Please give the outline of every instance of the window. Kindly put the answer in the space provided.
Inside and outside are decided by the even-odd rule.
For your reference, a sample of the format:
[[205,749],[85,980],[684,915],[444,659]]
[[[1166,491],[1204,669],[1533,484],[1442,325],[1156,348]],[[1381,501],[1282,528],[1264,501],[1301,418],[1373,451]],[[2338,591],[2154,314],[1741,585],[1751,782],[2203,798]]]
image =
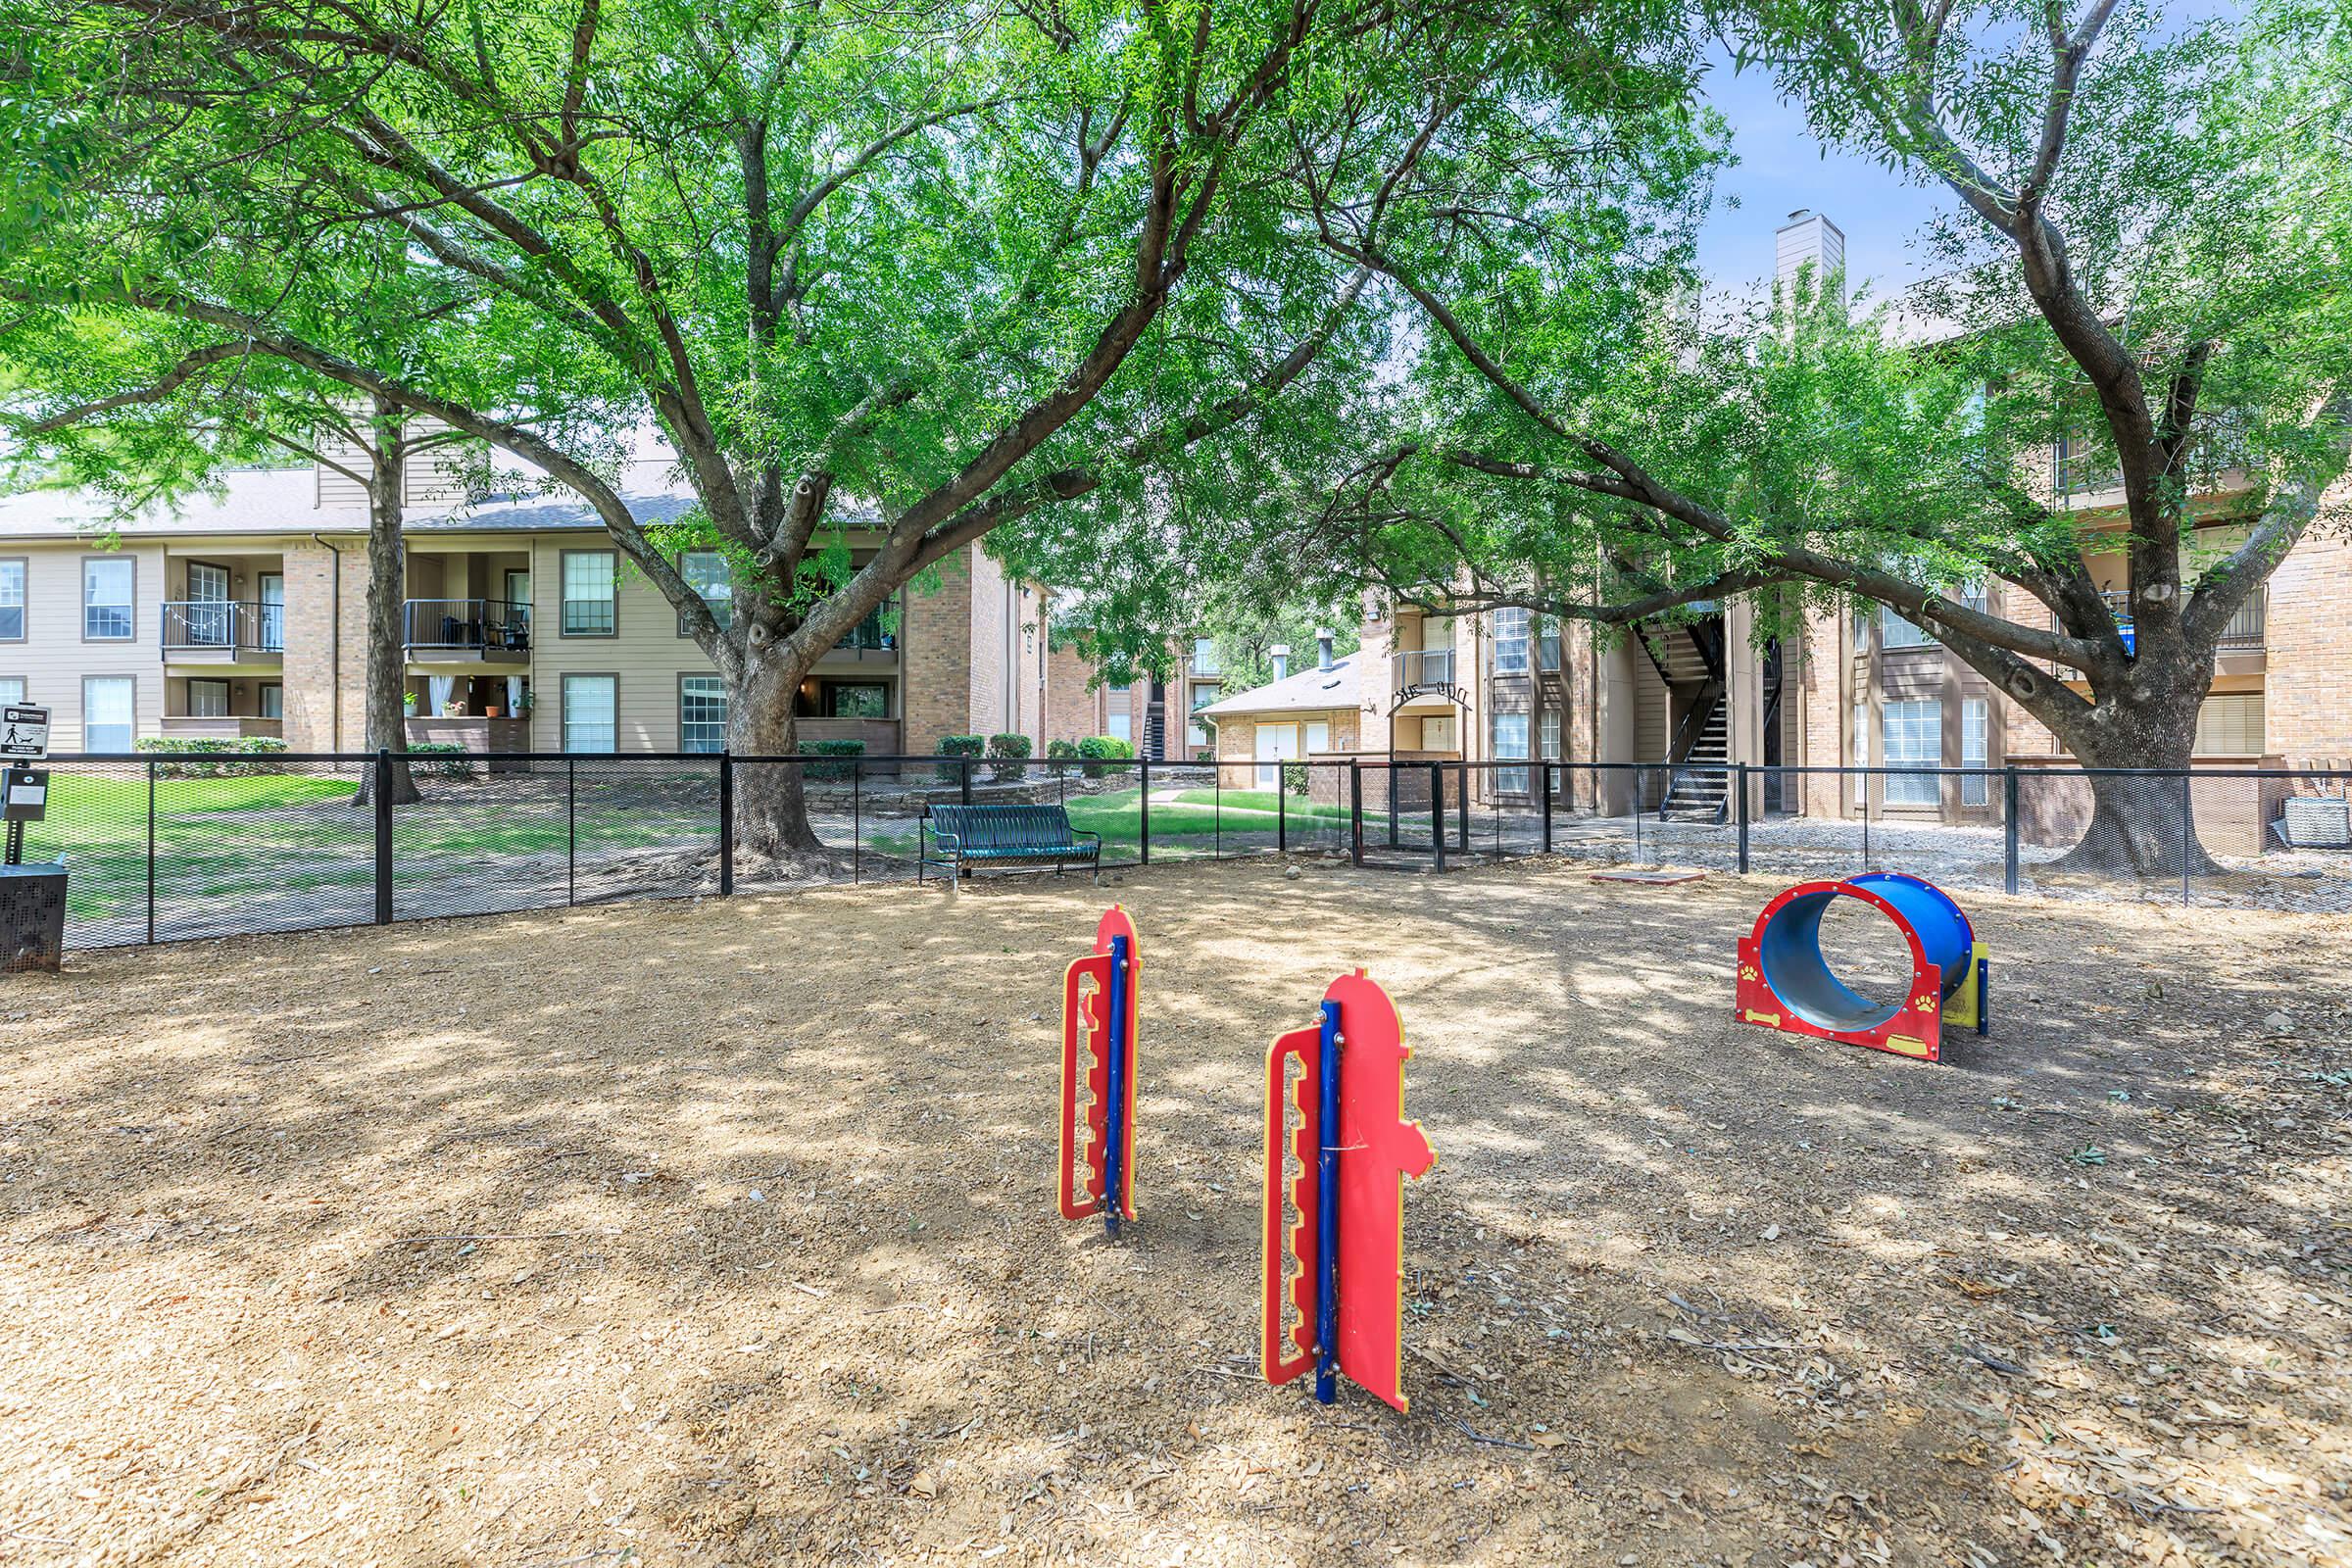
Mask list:
[[0,641],[24,641],[26,636],[25,609],[26,605],[27,560],[19,558],[0,561]]
[[616,676],[566,674],[562,677],[562,749],[568,753],[612,753],[616,747]]
[[616,630],[615,600],[616,555],[603,551],[564,551],[562,556],[562,603],[561,633],[565,636],[613,636]]
[[[1494,669],[1496,674],[1526,673],[1529,666],[1529,613],[1523,609],[1509,608],[1495,611],[1494,614]],[[1525,738],[1523,726],[1521,739],[1523,748]]]
[[2262,693],[2210,695],[2200,707],[2193,748],[2196,755],[2252,757],[2261,755],[2265,748],[2265,707]]
[[680,750],[691,753],[716,753],[725,750],[727,702],[723,681],[717,675],[683,675],[680,680]]
[[[1941,704],[1937,700],[1886,702],[1883,710],[1882,729],[1885,765],[1889,768],[1934,768],[1941,763]],[[1885,802],[1890,806],[1934,807],[1939,800],[1939,779],[1933,773],[1890,773],[1886,775]]]
[[1426,715],[1421,721],[1421,750],[1428,752],[1450,753],[1455,750],[1454,719],[1453,714]]
[[1132,690],[1132,676],[1121,675],[1108,678],[1106,688],[1112,695],[1124,695]]
[[1869,715],[1866,702],[1857,701],[1852,708],[1851,733],[1852,741],[1852,765],[1859,767],[1868,766],[1870,761],[1869,735]]
[[127,753],[132,751],[135,726],[135,678],[128,676],[89,676],[82,681],[83,751],[91,753]]
[[505,594],[512,623],[527,631],[530,621],[531,588],[531,573],[526,568],[509,568],[504,572]]
[[1304,754],[1308,756],[1329,751],[1329,724],[1327,720],[1309,720],[1304,723]]
[[1921,628],[1902,617],[1890,608],[1882,607],[1880,611],[1881,642],[1883,650],[1894,650],[1930,646],[1934,640]]
[[13,705],[21,705],[26,702],[26,683],[24,677],[0,677],[0,704]]
[[1550,762],[1560,760],[1562,754],[1562,714],[1555,709],[1544,711],[1540,716],[1540,758]]
[[1557,617],[1545,615],[1538,618],[1538,667],[1544,672],[1556,672],[1562,668],[1562,650],[1561,623]]
[[117,557],[84,560],[84,640],[129,640],[134,634],[134,604],[135,561]]
[[[1195,683],[1190,689],[1190,712],[1196,715],[1204,708],[1218,699],[1221,694],[1221,685],[1217,683]],[[1196,716],[1189,720],[1187,730],[1188,744],[1196,748],[1208,746],[1211,742],[1209,727]]]
[[1106,734],[1111,738],[1131,742],[1133,738],[1133,726],[1132,713],[1125,711],[1113,711],[1106,716]]
[[283,719],[283,687],[281,683],[265,683],[258,687],[258,712],[260,717],[279,720]]
[[[1963,699],[1961,719],[1961,764],[1967,768],[1983,768],[1988,765],[1988,702],[1984,699]],[[1990,778],[1981,773],[1964,775],[1961,782],[1961,804],[1965,807],[1984,807],[1989,803]]]
[[[721,628],[731,625],[731,584],[725,559],[719,552],[711,550],[694,550],[685,552],[681,559],[681,574],[689,587],[703,599]],[[685,616],[679,616],[679,636],[687,635]]]
[[265,572],[258,575],[257,582],[260,608],[259,646],[263,651],[283,653],[284,604],[284,577],[280,572]]
[[889,710],[889,685],[882,683],[828,682],[825,688],[825,716],[840,718],[887,718]]
[[1194,673],[1200,675],[1221,675],[1221,667],[1212,638],[1201,637],[1194,640],[1192,656],[1192,668]]
[[[1528,757],[1529,715],[1523,712],[1496,712],[1492,715],[1493,757],[1498,760],[1524,760]],[[1494,769],[1494,787],[1498,792],[1526,793],[1529,786],[1529,771],[1526,767]],[[1520,646],[1524,655],[1524,640]]]
[[187,713],[193,717],[226,717],[230,710],[230,685],[225,679],[194,678],[187,681]]

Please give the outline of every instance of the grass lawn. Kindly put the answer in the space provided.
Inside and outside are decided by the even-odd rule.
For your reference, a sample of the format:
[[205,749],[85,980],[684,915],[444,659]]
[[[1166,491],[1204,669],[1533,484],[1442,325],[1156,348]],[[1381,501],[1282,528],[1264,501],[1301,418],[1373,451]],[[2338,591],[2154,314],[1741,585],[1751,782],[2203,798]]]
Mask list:
[[[1211,846],[1220,835],[1274,834],[1279,820],[1275,792],[1189,790],[1180,792],[1173,803],[1154,801],[1150,811],[1151,836],[1155,848],[1177,843],[1188,849],[1205,840]],[[1073,795],[1064,804],[1074,829],[1102,834],[1105,854],[1141,849],[1141,790],[1131,788],[1099,795]],[[1328,831],[1343,827],[1349,818],[1345,807],[1311,805],[1302,797],[1293,796],[1281,812],[1290,822]],[[869,833],[864,845],[881,853],[910,856],[916,853],[918,833]],[[1365,831],[1386,830],[1386,817],[1366,813]]]

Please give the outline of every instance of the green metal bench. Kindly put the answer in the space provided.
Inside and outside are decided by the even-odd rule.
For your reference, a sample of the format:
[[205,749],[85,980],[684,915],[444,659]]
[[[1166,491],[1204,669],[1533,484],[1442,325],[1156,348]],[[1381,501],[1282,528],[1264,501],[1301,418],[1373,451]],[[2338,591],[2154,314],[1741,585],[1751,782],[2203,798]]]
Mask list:
[[1068,864],[1100,865],[1101,834],[1073,828],[1064,808],[1055,805],[962,806],[931,806],[918,826],[918,884],[925,866],[938,865],[951,878],[982,864],[1040,865],[1052,861],[1057,874]]

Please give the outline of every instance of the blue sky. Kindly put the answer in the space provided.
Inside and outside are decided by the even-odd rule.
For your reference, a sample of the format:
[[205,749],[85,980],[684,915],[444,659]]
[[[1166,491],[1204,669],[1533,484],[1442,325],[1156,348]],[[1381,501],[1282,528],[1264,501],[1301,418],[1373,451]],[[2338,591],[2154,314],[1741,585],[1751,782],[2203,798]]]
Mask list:
[[1733,289],[1773,276],[1775,232],[1793,209],[1808,208],[1826,215],[1846,235],[1848,277],[1875,279],[1874,294],[1883,298],[1921,278],[1926,270],[1914,242],[1925,224],[1951,200],[1943,190],[1920,187],[1861,158],[1824,147],[1809,134],[1800,108],[1779,101],[1769,74],[1758,68],[1735,75],[1728,53],[1716,49],[1706,83],[1708,101],[1732,123],[1739,164],[1719,177],[1715,202],[1700,235],[1699,266],[1714,286]]

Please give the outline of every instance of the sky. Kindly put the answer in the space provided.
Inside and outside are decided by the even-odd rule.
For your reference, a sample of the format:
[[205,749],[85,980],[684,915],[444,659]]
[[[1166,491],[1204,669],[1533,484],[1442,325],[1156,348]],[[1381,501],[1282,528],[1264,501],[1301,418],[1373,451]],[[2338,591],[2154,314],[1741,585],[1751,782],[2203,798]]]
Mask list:
[[1779,101],[1769,73],[1755,68],[1735,75],[1729,54],[1717,48],[1706,80],[1707,99],[1731,123],[1740,164],[1719,175],[1715,200],[1699,238],[1699,266],[1714,287],[1733,289],[1772,278],[1776,231],[1797,208],[1822,213],[1845,234],[1849,280],[1873,279],[1873,294],[1884,299],[1927,275],[1926,259],[1915,243],[1924,226],[1952,200],[1947,193],[1906,182],[1895,173],[1850,154],[1824,148],[1808,131],[1800,107]]

